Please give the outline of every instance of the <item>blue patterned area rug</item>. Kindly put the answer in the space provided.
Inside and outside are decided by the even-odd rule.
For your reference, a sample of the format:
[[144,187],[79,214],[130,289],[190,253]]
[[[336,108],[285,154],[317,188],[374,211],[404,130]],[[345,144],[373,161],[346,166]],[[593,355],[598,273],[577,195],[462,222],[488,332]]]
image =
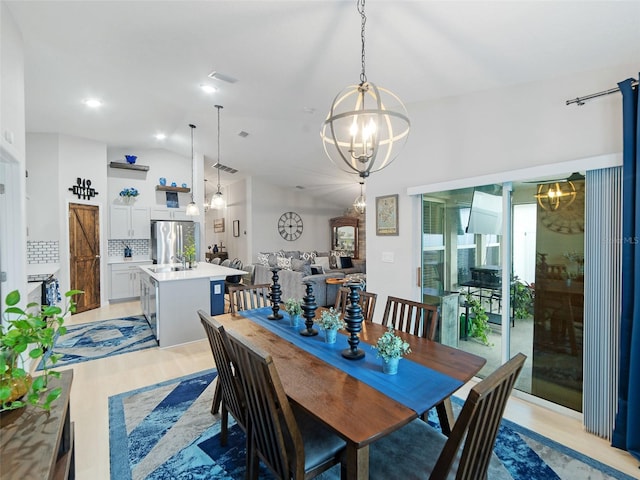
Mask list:
[[[63,354],[62,358],[56,363],[56,367],[93,360],[159,346],[147,321],[142,315],[122,318],[105,320],[69,326],[66,334],[58,337],[55,341],[53,351],[57,354]],[[42,369],[42,361],[37,369]]]
[[[231,422],[227,447],[221,447],[219,440],[220,426],[219,415],[212,416],[210,412],[216,377],[214,369],[117,395],[109,398],[110,458],[111,480],[169,479],[217,479],[232,480],[244,478],[245,437],[241,429]],[[588,479],[608,479],[633,480],[633,478],[507,420],[503,420],[496,443],[495,452],[515,480]],[[261,470],[260,479],[272,479],[265,470]],[[437,415],[433,413],[428,420],[437,426]],[[319,478],[333,478],[329,471]],[[462,403],[454,398],[454,408]]]

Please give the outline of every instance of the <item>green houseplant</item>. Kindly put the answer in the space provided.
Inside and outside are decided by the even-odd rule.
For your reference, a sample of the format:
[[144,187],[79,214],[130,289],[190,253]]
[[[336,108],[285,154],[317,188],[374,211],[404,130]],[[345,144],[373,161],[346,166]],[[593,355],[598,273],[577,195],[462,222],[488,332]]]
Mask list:
[[511,287],[511,291],[515,318],[520,319],[524,319],[533,314],[533,309],[534,291],[532,287],[518,278],[520,277],[514,276]]
[[387,331],[378,339],[376,345],[373,347],[376,351],[376,356],[383,359],[383,373],[396,374],[399,360],[405,355],[411,353],[410,345],[395,333],[393,327],[389,326]]
[[337,330],[341,329],[345,327],[345,323],[341,317],[342,313],[337,311],[332,306],[328,310],[324,310],[318,323],[319,327],[325,331],[325,341],[328,343],[335,343],[336,339]]
[[[73,297],[84,292],[77,290],[71,290],[65,293],[65,306],[64,310],[58,306],[49,306],[30,303],[23,308],[19,307],[20,292],[16,290],[9,293],[5,300],[6,306],[0,326],[0,411],[17,409],[29,404],[46,410],[50,409],[51,403],[60,396],[62,390],[56,389],[46,392],[50,375],[59,379],[60,373],[49,369],[62,357],[53,353],[48,354],[47,350],[52,349],[56,336],[65,334],[64,317],[69,313],[75,311],[76,303]],[[35,364],[42,359],[42,374],[32,379],[26,370],[23,355],[27,355]]]
[[301,307],[302,303],[301,299],[289,298],[285,301],[285,310],[289,314],[290,320],[290,325],[295,328],[298,324],[299,318],[302,313],[302,309]]
[[470,318],[466,319],[470,328],[469,332],[470,336],[477,339],[482,343],[487,346],[491,345],[488,338],[488,334],[492,331],[488,321],[489,318],[485,310],[480,301],[467,293],[466,300],[471,312]]

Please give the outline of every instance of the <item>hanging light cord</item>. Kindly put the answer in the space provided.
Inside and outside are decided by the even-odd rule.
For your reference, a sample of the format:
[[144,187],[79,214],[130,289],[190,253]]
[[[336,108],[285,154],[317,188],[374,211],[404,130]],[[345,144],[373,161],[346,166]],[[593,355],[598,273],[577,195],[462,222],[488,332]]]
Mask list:
[[191,167],[192,173],[192,182],[191,195],[192,203],[194,203],[194,149],[194,142],[193,137],[194,133],[193,132],[196,127],[196,126],[192,124],[188,124],[191,130],[191,159],[192,163]]
[[220,105],[215,105],[215,108],[217,108],[218,125],[217,126],[217,151],[218,155],[217,168],[217,176],[218,180],[217,187],[217,193],[220,193],[220,110],[224,107]]
[[361,84],[367,83],[367,79],[365,71],[365,27],[367,18],[365,12],[365,0],[357,0],[357,9],[361,16],[361,71],[360,78]]

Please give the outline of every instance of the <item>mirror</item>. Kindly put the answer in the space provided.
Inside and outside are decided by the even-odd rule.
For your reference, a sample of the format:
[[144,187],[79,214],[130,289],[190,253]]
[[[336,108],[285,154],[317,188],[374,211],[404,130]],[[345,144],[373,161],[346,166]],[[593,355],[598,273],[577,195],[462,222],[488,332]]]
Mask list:
[[348,255],[357,260],[358,256],[358,219],[351,217],[338,217],[330,220],[331,232],[331,249],[346,251]]

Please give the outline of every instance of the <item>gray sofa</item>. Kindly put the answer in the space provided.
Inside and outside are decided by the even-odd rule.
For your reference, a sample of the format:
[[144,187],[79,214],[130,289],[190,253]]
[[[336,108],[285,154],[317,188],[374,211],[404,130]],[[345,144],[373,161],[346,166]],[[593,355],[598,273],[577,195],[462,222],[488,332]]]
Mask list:
[[[330,252],[316,253],[312,257],[302,260],[306,252],[294,252],[277,252],[282,259],[283,255],[290,254],[290,258],[298,257],[292,269],[282,268],[282,262],[278,274],[279,278],[278,282],[281,286],[281,302],[289,298],[295,298],[302,299],[305,295],[306,286],[304,282],[311,281],[314,295],[318,306],[334,306],[339,285],[326,284],[326,278],[342,278],[350,274],[365,274],[365,261],[353,262],[353,266],[346,268],[327,268],[323,274],[309,274],[311,262],[318,256],[326,256]],[[254,284],[272,283],[272,268],[278,266],[272,256],[270,265],[266,265],[262,256],[263,262],[254,264]]]

